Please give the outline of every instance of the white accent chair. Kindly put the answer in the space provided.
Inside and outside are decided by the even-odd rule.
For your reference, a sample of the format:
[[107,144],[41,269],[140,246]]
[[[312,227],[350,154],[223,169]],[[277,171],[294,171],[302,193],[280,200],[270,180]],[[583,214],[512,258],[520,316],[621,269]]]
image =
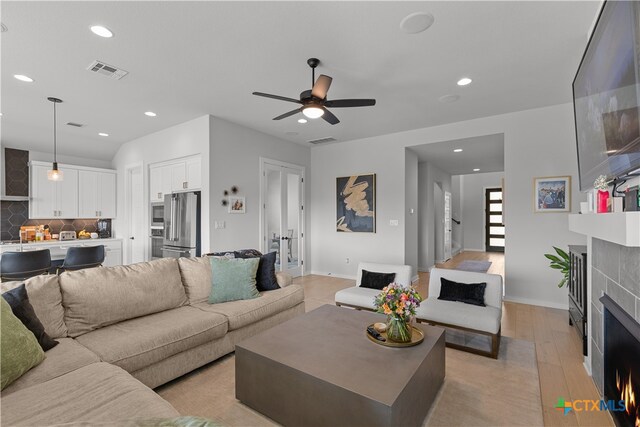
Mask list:
[[404,286],[411,286],[411,266],[403,265],[380,264],[374,263],[361,262],[358,266],[356,284],[356,286],[348,288],[338,291],[335,295],[335,302],[336,306],[343,306],[360,309],[375,311],[374,299],[380,292],[380,290],[361,287],[362,270],[381,273],[396,273],[395,282]]
[[[501,335],[502,301],[503,293],[503,283],[501,275],[446,269],[432,268],[430,272],[429,285],[429,296],[427,300],[423,301],[416,311],[416,318],[418,322],[427,323],[490,336],[491,340],[491,350],[487,351],[454,343],[447,342],[447,346],[453,348],[491,357],[497,359],[498,355]],[[442,277],[449,280],[461,283],[486,283],[484,298],[486,307],[477,306],[460,302],[439,300]]]

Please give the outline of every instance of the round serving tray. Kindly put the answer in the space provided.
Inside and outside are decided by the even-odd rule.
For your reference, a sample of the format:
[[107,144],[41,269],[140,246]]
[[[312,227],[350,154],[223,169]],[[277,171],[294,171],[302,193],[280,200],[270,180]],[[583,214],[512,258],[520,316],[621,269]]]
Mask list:
[[[402,343],[395,342],[388,340],[386,332],[380,332],[381,336],[387,340],[385,341],[379,341],[374,338],[365,330],[365,334],[369,340],[377,344],[388,347],[409,347],[417,345],[424,341],[424,335],[423,331],[417,328],[412,326],[412,338],[410,342]],[[374,327],[371,323],[370,327]]]

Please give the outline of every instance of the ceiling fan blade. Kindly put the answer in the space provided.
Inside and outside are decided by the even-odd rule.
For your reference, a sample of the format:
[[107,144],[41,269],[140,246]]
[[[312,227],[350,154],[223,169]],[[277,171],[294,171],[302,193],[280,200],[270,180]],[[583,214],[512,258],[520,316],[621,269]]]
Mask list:
[[280,120],[286,118],[295,114],[301,111],[302,110],[298,108],[283,114],[272,119],[275,120]]
[[301,101],[296,99],[281,96],[264,93],[258,92],[254,92],[251,94],[258,96],[275,99],[285,101],[301,104]]
[[324,75],[320,75],[316,81],[312,89],[311,94],[315,97],[321,99],[325,99],[332,82],[332,78],[328,76]]
[[334,108],[359,107],[372,106],[376,104],[376,99],[339,99],[337,100],[326,101],[324,105],[327,107]]
[[325,108],[324,110],[324,114],[322,116],[323,119],[332,125],[334,125],[340,123],[340,121],[335,115]]

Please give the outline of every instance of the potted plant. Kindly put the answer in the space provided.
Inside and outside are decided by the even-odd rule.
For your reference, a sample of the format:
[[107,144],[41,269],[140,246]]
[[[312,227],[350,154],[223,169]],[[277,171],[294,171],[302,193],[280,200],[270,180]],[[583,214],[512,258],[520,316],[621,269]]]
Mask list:
[[553,248],[557,255],[551,254],[544,254],[545,257],[550,260],[550,267],[553,269],[559,270],[563,273],[563,277],[561,281],[556,285],[560,288],[567,284],[569,279],[570,263],[570,259],[568,254],[563,250],[559,248],[554,246]]
[[403,343],[411,341],[412,333],[410,322],[411,316],[415,316],[415,309],[419,306],[422,299],[414,287],[405,287],[396,283],[392,283],[382,289],[381,293],[375,298],[375,305],[378,312],[387,315],[387,338],[391,341]]

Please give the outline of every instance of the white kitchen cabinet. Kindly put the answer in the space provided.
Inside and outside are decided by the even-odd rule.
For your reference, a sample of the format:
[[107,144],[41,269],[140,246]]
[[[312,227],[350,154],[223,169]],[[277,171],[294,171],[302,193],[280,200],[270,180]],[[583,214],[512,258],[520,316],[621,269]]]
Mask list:
[[82,218],[115,218],[116,214],[116,173],[98,171],[84,170],[79,170],[79,216]]
[[118,249],[110,247],[105,247],[105,258],[103,264],[104,267],[111,267],[115,266],[122,265],[122,250],[118,248]]
[[202,185],[202,177],[201,156],[197,155],[181,159],[177,159],[149,166],[149,196],[150,202],[162,202],[166,194],[188,190],[199,190]]
[[32,164],[30,168],[30,192],[29,215],[29,219],[43,219],[56,218],[73,219],[78,217],[78,170],[59,165],[60,170],[63,172],[63,181],[52,181],[48,180],[47,174],[51,167],[47,162],[42,164]]
[[105,245],[105,258],[103,262],[103,266],[108,267],[122,265],[122,239],[113,238],[107,239],[96,239],[61,241],[50,240],[50,241],[26,243],[22,245],[16,244],[10,244],[0,245],[0,257],[7,252],[17,252],[21,251],[26,252],[37,250],[46,249],[50,250],[52,260],[63,260],[69,247]]
[[171,194],[172,190],[172,186],[171,165],[166,165],[162,166],[154,166],[150,167],[150,202],[163,202],[165,194]]

